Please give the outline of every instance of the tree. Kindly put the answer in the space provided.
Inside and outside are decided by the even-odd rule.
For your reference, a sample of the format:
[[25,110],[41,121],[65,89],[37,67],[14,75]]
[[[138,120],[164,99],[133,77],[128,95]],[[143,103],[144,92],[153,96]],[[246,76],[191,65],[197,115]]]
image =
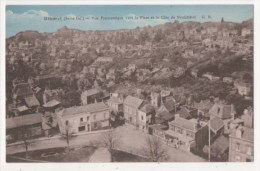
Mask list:
[[114,161],[113,154],[113,150],[120,145],[121,141],[121,137],[115,132],[115,130],[110,128],[108,132],[107,132],[102,135],[101,144],[105,147],[107,148],[110,153],[111,157],[111,161],[113,162]]
[[144,151],[147,157],[149,157],[153,162],[157,162],[166,160],[168,157],[167,151],[165,150],[161,141],[159,138],[160,137],[150,136],[148,135],[146,139],[146,143],[145,146]]
[[70,141],[72,138],[74,134],[73,130],[72,129],[71,125],[67,125],[66,127],[65,125],[65,128],[61,135],[62,135],[62,138],[66,140],[67,146],[67,150],[69,153],[70,147]]

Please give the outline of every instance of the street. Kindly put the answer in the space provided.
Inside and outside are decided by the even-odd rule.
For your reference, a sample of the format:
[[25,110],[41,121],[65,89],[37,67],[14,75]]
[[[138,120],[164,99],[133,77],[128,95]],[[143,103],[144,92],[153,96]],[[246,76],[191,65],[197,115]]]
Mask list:
[[[148,134],[135,130],[126,127],[126,126],[122,126],[115,129],[116,133],[120,138],[121,142],[119,147],[118,148],[124,151],[132,153],[142,155],[143,148],[145,147],[145,141]],[[166,146],[164,147],[168,149],[167,150],[169,157],[167,161],[168,162],[201,162],[205,161],[205,160],[189,152],[184,151],[170,147]],[[99,142],[104,132],[100,132],[102,133],[86,134],[78,135],[70,140],[70,146],[81,146],[94,145]],[[57,147],[62,147],[67,146],[66,141],[63,139],[57,138],[53,138],[36,141],[31,143],[30,144],[28,148],[29,151],[33,150],[50,148]],[[8,146],[7,149],[7,154],[10,154],[20,152],[24,152],[25,148],[23,144],[19,144],[19,145]]]

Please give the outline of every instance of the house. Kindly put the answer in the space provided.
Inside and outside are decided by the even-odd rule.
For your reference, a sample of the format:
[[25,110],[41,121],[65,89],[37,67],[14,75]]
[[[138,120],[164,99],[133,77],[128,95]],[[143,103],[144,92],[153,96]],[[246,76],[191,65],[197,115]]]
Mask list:
[[13,90],[13,98],[19,100],[24,99],[26,97],[31,97],[33,94],[33,92],[29,84],[30,83],[17,83],[19,84],[15,84]]
[[187,119],[196,118],[198,117],[198,109],[191,107],[187,106],[183,106],[182,108],[181,106],[181,110],[177,112],[181,118]]
[[210,139],[211,143],[215,141],[219,136],[223,135],[224,131],[224,123],[220,118],[216,117],[213,117],[215,118],[211,118],[209,121],[209,122],[208,126],[210,127]]
[[24,99],[26,104],[29,108],[34,108],[39,106],[40,104],[37,98],[33,95],[29,97],[25,97]]
[[244,109],[244,112],[242,116],[241,117],[242,121],[243,119],[244,125],[244,126],[249,128],[253,128],[253,122],[254,124],[253,118],[254,118],[253,114],[253,110],[252,107],[248,107],[247,109]]
[[210,116],[209,117],[209,112],[210,108],[214,105],[210,100],[201,100],[199,103],[195,102],[194,104],[194,108],[198,109],[198,116],[200,117],[209,118]]
[[116,95],[110,95],[110,99],[108,101],[108,103],[107,103],[111,111],[115,112],[116,113],[123,112],[123,98],[118,96],[118,94]]
[[59,111],[56,113],[57,117],[57,121],[59,126],[60,132],[62,133],[66,132],[66,129],[70,129],[71,132],[76,133],[84,131],[92,131],[101,129],[105,129],[109,127],[109,117],[110,119],[109,107],[102,102],[98,103],[88,104],[87,105],[68,108],[63,109]]
[[141,106],[144,102],[143,100],[129,95],[129,97],[128,95],[124,101],[124,112],[125,122],[127,126],[134,127],[137,129],[138,129],[139,121],[138,112]]
[[219,103],[215,103],[210,109],[209,111],[210,117],[214,117],[212,116],[218,117],[223,120],[230,119],[234,116],[234,109],[233,105],[227,105]]
[[196,119],[188,119],[180,118],[178,114],[176,115],[175,116],[175,120],[169,122],[169,130],[165,131],[165,136],[167,140],[168,144],[173,146],[184,150],[189,151],[192,149],[197,150],[202,149],[206,143],[207,139],[207,129],[206,123],[203,122]]
[[92,103],[95,103],[97,100],[98,99],[101,97],[102,93],[103,92],[98,89],[94,88],[92,89],[91,89],[84,91],[81,95],[81,103],[84,105]]
[[166,125],[168,128],[168,122],[172,121],[173,119],[174,121],[175,115],[166,111],[163,111],[159,113],[155,116],[155,123],[158,124]]
[[153,125],[149,125],[148,128],[148,132],[149,134],[157,137],[162,139],[164,141],[166,140],[165,135],[166,137],[165,132],[168,128],[168,126],[161,124],[155,124]]
[[252,128],[242,127],[238,127],[237,129],[233,130],[233,131],[229,136],[229,162],[253,162],[254,160],[254,131]]
[[242,81],[238,80],[235,80],[234,84],[235,88],[237,88],[239,96],[240,95],[245,96],[249,95],[249,94],[251,90],[251,86],[252,87],[250,83],[246,83]]
[[6,135],[10,138],[8,138],[11,142],[23,139],[26,135],[28,139],[34,137],[41,136],[42,134],[42,117],[40,113],[35,113],[33,114],[29,114],[15,117],[7,118],[6,121]]
[[235,114],[235,113],[233,105],[228,105],[217,103],[216,103],[210,108],[209,113],[209,114],[211,118],[213,117],[217,117],[224,121],[224,129],[227,130],[228,130],[228,127],[229,121],[233,119]]
[[158,108],[157,113],[159,113],[165,111],[166,111],[173,114],[177,111],[176,110],[177,105],[174,100],[170,99],[168,100],[164,100],[166,101],[162,102],[162,105]]
[[[211,161],[226,162],[228,161],[229,142],[229,138],[223,135],[222,135],[218,137],[217,138],[214,142],[211,143],[210,147],[210,151]],[[205,145],[203,149],[203,152],[208,154],[208,145]]]
[[54,113],[56,109],[60,108],[61,104],[58,100],[53,99],[53,100],[50,101],[44,104],[43,106],[45,110],[46,111],[53,112]]
[[151,92],[151,104],[156,107],[159,107],[161,103],[161,98],[160,94],[155,92]]
[[152,117],[153,119],[155,115],[155,111],[153,107],[149,104],[145,104],[139,109],[138,114],[139,126],[139,130],[144,131],[142,132],[147,132],[148,130],[148,125],[152,123]]

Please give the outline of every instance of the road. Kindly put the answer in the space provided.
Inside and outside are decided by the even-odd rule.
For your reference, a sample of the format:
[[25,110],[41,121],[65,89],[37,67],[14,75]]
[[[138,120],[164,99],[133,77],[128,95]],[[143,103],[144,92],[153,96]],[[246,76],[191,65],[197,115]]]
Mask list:
[[[145,142],[146,138],[148,135],[147,134],[140,131],[131,129],[126,127],[127,126],[122,126],[115,129],[116,133],[120,138],[121,142],[119,148],[125,151],[135,154],[142,154],[143,149],[145,146]],[[167,149],[169,157],[167,161],[172,162],[201,162],[205,161],[204,159],[189,152],[184,151],[170,147],[167,146]],[[70,146],[79,146],[96,145],[105,133],[103,132],[104,133],[86,134],[80,135],[75,137],[70,140]],[[67,145],[65,140],[64,139],[56,138],[52,138],[50,139],[46,139],[30,143],[28,150],[33,150],[50,148],[57,147],[63,147]],[[6,150],[7,154],[10,154],[18,152],[24,152],[25,148],[23,144],[19,144],[21,145],[8,146]]]

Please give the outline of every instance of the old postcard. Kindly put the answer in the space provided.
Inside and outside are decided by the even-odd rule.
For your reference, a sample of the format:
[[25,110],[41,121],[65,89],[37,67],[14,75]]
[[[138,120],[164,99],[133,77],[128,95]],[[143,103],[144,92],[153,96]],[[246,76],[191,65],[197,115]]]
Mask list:
[[84,5],[80,4],[68,5],[25,5],[5,4],[5,95],[5,111],[2,115],[5,120],[5,164],[30,163],[120,163],[130,162],[134,165],[138,162],[146,163],[203,162],[246,162],[255,163],[254,142],[255,124],[254,81],[254,4],[210,5],[189,4],[183,5]]

